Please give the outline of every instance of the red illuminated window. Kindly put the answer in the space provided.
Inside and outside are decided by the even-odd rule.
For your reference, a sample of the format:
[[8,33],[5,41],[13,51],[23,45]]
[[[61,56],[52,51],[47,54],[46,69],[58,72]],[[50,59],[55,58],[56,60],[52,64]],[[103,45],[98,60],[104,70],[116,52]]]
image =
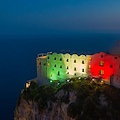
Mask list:
[[103,58],[103,55],[101,55],[101,58]]
[[100,75],[104,75],[104,71],[102,70],[100,70]]
[[112,64],[111,66],[110,64],[110,68],[113,68]]
[[99,65],[101,66],[104,66],[104,62],[102,61],[101,60]]

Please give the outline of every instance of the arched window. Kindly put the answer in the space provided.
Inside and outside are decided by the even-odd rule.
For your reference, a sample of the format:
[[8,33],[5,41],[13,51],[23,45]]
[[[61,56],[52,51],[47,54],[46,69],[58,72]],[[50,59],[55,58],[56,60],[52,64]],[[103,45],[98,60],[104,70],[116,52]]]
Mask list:
[[82,61],[82,64],[84,64],[84,61]]
[[99,65],[101,66],[104,66],[104,62],[102,61],[101,60]]
[[53,59],[56,60],[56,57]]
[[48,66],[50,66],[50,63],[48,63]]
[[58,76],[60,76],[60,72],[58,70]]
[[88,68],[91,69],[91,65],[89,65]]
[[74,60],[74,63],[76,63],[76,60]]
[[69,66],[67,66],[67,69],[69,69]]
[[69,59],[65,60],[68,62],[69,62]]
[[60,58],[60,61],[62,61],[62,58]]
[[74,67],[74,71],[76,71],[76,67]]
[[60,65],[60,68],[62,68],[62,65]]
[[104,75],[104,71],[102,70],[100,70],[100,75]]

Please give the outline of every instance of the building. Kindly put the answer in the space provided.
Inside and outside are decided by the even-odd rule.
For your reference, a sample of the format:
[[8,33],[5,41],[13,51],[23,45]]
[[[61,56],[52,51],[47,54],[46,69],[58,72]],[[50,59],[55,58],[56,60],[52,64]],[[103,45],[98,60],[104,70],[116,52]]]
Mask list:
[[51,81],[54,80],[58,80],[61,82],[63,82],[68,79],[76,77],[90,77],[99,78],[101,77],[104,81],[106,83],[114,86],[120,88],[120,55],[112,55],[101,52],[93,55],[81,55],[73,54],[71,55],[67,53],[68,54],[61,54],[49,52],[50,53],[44,54],[38,54],[37,61],[37,78],[33,79],[36,80],[41,84],[47,84]]

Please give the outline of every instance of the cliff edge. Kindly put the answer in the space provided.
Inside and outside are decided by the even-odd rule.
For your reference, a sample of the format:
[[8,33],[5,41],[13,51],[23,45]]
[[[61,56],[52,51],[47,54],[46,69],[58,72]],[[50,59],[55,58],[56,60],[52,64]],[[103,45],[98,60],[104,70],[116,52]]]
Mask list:
[[93,82],[85,80],[77,80],[68,83],[64,83],[58,86],[57,86],[53,83],[49,85],[45,86],[38,86],[36,83],[32,82],[29,88],[24,89],[21,94],[17,102],[16,108],[14,114],[14,120],[97,120],[95,119],[102,120],[107,120],[105,119],[114,120],[119,120],[120,116],[120,90],[111,86],[104,84],[97,84]]

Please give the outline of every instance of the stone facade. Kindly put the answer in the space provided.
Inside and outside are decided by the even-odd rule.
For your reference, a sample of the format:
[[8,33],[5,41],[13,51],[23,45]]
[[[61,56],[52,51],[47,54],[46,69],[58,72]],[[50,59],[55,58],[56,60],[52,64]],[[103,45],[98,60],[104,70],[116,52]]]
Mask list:
[[[116,76],[120,76],[120,55],[112,55],[101,52],[93,55],[82,55],[72,54],[72,55],[67,53],[67,54],[50,53],[44,54],[39,54],[37,58],[37,76],[36,80],[41,84],[47,84],[51,81],[54,80],[58,80],[61,82],[63,82],[68,79],[78,77],[92,77],[99,78],[101,77],[105,82],[105,83],[113,85],[113,83],[110,82],[110,79],[117,79],[117,84],[116,85],[116,80],[111,80],[114,81],[114,85],[114,86],[118,87],[119,86],[118,84],[120,80],[116,78]],[[111,76],[114,75],[114,77]]]

